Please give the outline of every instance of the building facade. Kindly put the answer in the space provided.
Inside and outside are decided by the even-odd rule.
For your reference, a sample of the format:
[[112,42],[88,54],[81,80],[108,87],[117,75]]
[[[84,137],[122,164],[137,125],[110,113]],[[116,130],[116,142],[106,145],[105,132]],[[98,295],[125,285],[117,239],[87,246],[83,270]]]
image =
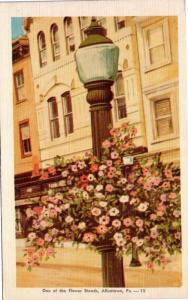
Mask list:
[[[129,122],[137,127],[138,133],[135,142],[137,146],[141,145],[148,148],[149,153],[160,151],[164,160],[179,160],[178,108],[178,66],[177,17],[98,17],[99,22],[107,29],[107,35],[120,48],[120,54],[117,78],[113,87],[114,97],[112,104],[113,125],[117,127],[123,122]],[[79,155],[85,151],[91,149],[91,132],[89,106],[86,101],[86,90],[78,79],[74,55],[85,35],[85,30],[90,24],[90,17],[77,17],[51,18],[35,17],[25,19],[25,27],[30,44],[37,117],[42,166],[45,167],[53,162],[53,158],[57,155],[62,155],[66,158]]]
[[[37,122],[35,107],[34,93],[32,81],[32,77],[31,62],[29,48],[29,42],[27,37],[23,36],[12,42],[12,50],[13,72],[13,102],[14,124],[14,151],[15,173],[15,177],[18,178],[27,176],[31,176],[32,172],[34,168],[36,169],[40,167],[40,156],[38,135]],[[20,219],[24,218],[23,207],[22,199],[20,203],[16,201],[16,230],[18,234],[21,232],[21,228]]]

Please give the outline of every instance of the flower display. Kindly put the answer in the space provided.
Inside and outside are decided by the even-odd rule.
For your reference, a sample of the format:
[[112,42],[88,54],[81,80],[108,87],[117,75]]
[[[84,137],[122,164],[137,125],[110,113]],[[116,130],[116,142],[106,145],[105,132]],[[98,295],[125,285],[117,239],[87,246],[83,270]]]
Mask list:
[[[70,241],[87,244],[96,248],[102,244],[106,243],[114,246],[118,255],[129,253],[130,246],[136,245],[138,253],[144,253],[148,259],[147,266],[152,269],[155,263],[164,266],[167,262],[166,253],[173,254],[177,251],[181,251],[181,223],[180,184],[179,169],[171,163],[167,165],[162,162],[158,154],[152,157],[141,159],[134,157],[134,163],[128,166],[128,172],[123,162],[123,158],[132,154],[135,147],[132,139],[138,130],[124,123],[120,128],[110,129],[110,137],[103,144],[103,155],[100,161],[89,153],[82,159],[74,159],[52,166],[48,170],[50,176],[60,176],[59,187],[48,191],[38,204],[27,209],[26,214],[31,221],[28,229],[27,246],[25,250],[26,265],[29,270],[37,262],[46,257],[55,256],[55,245],[62,245],[63,241]],[[49,178],[45,175],[41,180]],[[46,170],[41,173],[46,174]]]

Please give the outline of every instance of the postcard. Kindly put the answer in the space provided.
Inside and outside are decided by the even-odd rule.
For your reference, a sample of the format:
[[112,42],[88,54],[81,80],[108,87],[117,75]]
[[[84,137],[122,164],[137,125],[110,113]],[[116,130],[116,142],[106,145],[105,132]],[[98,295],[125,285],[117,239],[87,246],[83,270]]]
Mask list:
[[186,47],[185,38],[185,14],[184,1],[134,0],[130,1],[97,1],[25,2],[0,4],[0,30],[3,41],[0,47],[1,55],[1,134],[2,146],[1,153],[2,213],[3,285],[4,299],[102,299],[167,299],[188,297],[187,266],[187,226],[186,213],[188,206],[186,199],[187,157],[188,152],[186,87],[185,74]]

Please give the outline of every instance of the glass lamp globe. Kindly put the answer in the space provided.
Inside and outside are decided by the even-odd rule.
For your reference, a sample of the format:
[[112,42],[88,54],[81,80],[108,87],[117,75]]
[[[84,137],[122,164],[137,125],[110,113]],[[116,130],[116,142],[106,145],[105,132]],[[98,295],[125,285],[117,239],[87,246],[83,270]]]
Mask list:
[[115,45],[113,43],[110,39],[106,37],[106,30],[101,26],[97,23],[96,18],[93,17],[90,25],[86,31],[87,37],[80,45],[75,54],[75,58],[77,67],[78,74],[81,82],[85,84],[92,82],[101,80],[105,80],[114,81],[118,68],[119,48]]

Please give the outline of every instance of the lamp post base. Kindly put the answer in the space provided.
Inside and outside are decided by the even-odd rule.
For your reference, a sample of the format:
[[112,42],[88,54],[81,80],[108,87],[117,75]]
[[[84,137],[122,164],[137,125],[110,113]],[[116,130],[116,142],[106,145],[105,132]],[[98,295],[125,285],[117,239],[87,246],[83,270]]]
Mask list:
[[132,258],[130,263],[130,267],[137,267],[141,266],[141,264],[139,260],[138,252],[136,247],[135,244],[132,244]]
[[103,283],[103,287],[125,287],[124,273],[123,264],[123,258],[121,257],[117,257],[115,248],[113,246],[107,245],[97,246],[98,251],[101,253],[102,263],[102,273]]

